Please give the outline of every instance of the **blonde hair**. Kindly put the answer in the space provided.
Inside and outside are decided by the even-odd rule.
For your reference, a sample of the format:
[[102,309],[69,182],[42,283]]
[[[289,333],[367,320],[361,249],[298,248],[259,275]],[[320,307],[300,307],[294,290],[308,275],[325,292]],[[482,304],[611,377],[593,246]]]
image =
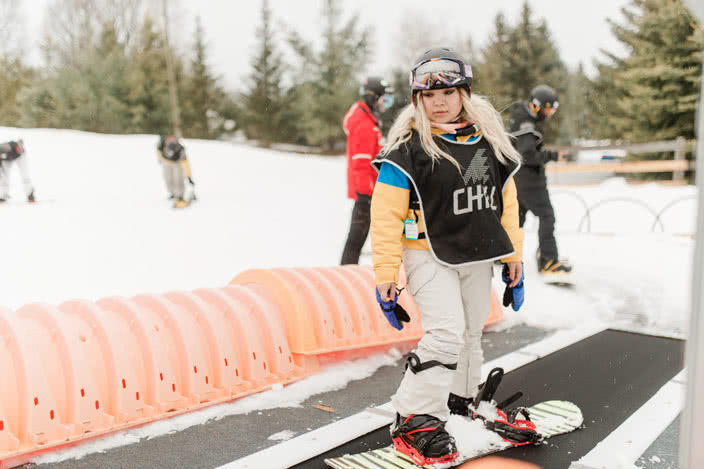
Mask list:
[[[521,161],[520,155],[511,143],[510,135],[506,132],[500,115],[489,102],[486,98],[476,94],[470,96],[464,88],[458,88],[462,102],[462,110],[459,117],[478,126],[483,136],[490,144],[496,157],[501,164],[507,165],[509,161],[516,163]],[[420,136],[421,146],[434,162],[444,158],[452,163],[462,172],[461,165],[448,153],[441,148],[433,138],[430,121],[425,112],[422,93],[418,93],[416,97],[417,105],[410,104],[403,109],[390,129],[388,136],[388,142],[381,151],[384,155],[410,140],[414,127]]]

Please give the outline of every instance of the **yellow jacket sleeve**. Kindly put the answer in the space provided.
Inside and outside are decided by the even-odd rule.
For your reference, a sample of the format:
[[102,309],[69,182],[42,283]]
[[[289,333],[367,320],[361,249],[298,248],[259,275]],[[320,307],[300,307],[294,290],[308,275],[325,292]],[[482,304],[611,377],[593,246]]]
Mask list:
[[190,164],[187,158],[183,158],[180,162],[181,165],[184,172],[184,177],[186,178],[190,178],[191,176],[191,169]]
[[500,260],[504,263],[511,262],[520,262],[523,258],[523,240],[524,236],[523,231],[519,225],[519,207],[517,197],[517,191],[513,176],[507,181],[503,191],[503,212],[501,218],[501,223],[509,238],[514,248],[514,254]]
[[372,250],[372,258],[377,285],[391,282],[398,283],[403,249],[402,239],[404,227],[404,218],[408,211],[410,195],[410,190],[383,183],[377,181],[373,193],[371,207],[371,223],[370,227]]

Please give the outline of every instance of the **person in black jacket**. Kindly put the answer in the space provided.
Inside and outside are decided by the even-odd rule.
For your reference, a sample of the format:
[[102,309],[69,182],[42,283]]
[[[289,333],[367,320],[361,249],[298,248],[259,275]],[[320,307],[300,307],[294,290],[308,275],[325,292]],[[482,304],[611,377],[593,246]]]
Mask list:
[[516,103],[511,107],[510,131],[514,138],[514,145],[521,155],[524,162],[515,178],[518,192],[519,210],[519,221],[521,228],[525,221],[527,212],[530,211],[539,218],[539,247],[537,255],[538,270],[541,274],[562,275],[568,274],[572,268],[566,261],[559,259],[557,245],[554,234],[555,220],[554,211],[549,196],[545,171],[545,164],[562,158],[562,154],[544,149],[544,137],[543,122],[550,118],[557,110],[559,106],[557,94],[553,88],[545,85],[540,85],[531,90],[530,100]]

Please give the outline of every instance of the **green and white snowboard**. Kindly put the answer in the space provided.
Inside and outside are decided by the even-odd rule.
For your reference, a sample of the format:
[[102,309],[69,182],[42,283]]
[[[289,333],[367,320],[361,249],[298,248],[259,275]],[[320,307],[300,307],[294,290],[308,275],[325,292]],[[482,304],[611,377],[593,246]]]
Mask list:
[[[543,436],[543,441],[553,436],[571,432],[581,427],[583,422],[583,416],[581,410],[573,402],[553,400],[542,402],[527,408],[538,433]],[[336,469],[418,469],[423,467],[418,465],[406,456],[396,451],[392,445],[383,448],[324,460],[329,467]],[[464,462],[508,449],[515,446],[508,442],[501,440],[501,442],[492,444],[487,448],[467,454],[461,453],[459,458],[450,464],[427,466],[436,468],[445,467],[454,467]]]

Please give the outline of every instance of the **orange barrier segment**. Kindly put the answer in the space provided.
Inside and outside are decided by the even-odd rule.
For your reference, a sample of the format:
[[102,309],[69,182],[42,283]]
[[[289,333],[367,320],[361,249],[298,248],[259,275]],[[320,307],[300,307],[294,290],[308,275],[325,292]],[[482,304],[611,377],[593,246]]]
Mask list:
[[[324,268],[256,269],[245,271],[234,278],[230,283],[252,287],[259,287],[271,292],[283,313],[283,318],[292,352],[303,355],[318,355],[347,350],[417,341],[423,334],[420,314],[413,298],[404,290],[398,301],[409,313],[411,320],[400,332],[390,326],[374,298],[375,279],[372,269],[367,266],[350,265]],[[485,326],[493,325],[503,318],[503,310],[494,291],[492,290],[491,313]],[[402,274],[400,285],[406,284]]]
[[408,311],[412,319],[411,323],[401,331],[397,331],[386,321],[373,295],[375,281],[370,268],[357,266],[327,268],[255,269],[244,272],[234,278],[231,283],[270,292],[282,313],[289,344],[293,353],[304,355],[314,355],[418,340],[423,334],[416,305],[407,294],[402,294],[401,303]]

